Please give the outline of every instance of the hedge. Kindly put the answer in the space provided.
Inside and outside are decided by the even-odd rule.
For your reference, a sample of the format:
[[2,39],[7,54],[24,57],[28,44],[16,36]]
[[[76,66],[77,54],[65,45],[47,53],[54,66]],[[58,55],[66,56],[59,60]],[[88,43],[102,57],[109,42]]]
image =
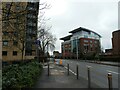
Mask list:
[[39,62],[33,61],[32,62],[19,64],[14,64],[4,67],[2,71],[2,88],[5,89],[11,88],[15,88],[19,90],[22,88],[29,88],[33,86],[35,82],[35,81],[37,78],[37,76],[39,76],[42,70],[42,68],[41,64],[37,63]]

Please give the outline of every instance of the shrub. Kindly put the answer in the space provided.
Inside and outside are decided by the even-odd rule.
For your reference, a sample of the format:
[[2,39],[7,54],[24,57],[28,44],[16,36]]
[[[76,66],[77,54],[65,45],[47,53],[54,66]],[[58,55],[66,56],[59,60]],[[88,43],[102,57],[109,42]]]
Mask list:
[[32,87],[32,86],[34,83],[37,76],[40,75],[41,71],[42,71],[42,67],[38,62],[34,61],[31,61],[33,62],[19,64],[15,64],[4,67],[2,73],[2,85],[3,89],[10,88],[15,88],[19,89],[27,87]]

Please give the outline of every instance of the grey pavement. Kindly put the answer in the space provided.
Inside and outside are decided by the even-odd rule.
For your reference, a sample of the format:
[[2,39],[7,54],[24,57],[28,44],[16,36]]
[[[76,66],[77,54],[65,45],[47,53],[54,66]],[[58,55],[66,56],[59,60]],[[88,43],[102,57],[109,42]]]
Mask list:
[[[32,88],[88,88],[88,83],[87,79],[85,79],[81,77],[79,77],[78,81],[75,75],[73,75],[70,71],[70,75],[68,77],[67,73],[67,69],[64,68],[64,66],[57,65],[53,63],[50,63],[50,76],[48,76],[48,70],[46,64],[44,67],[43,65],[43,70],[42,74],[38,79],[36,82],[35,86]],[[97,88],[95,87],[99,88],[99,86],[95,85],[97,84],[91,83],[91,88],[95,88],[93,87]]]

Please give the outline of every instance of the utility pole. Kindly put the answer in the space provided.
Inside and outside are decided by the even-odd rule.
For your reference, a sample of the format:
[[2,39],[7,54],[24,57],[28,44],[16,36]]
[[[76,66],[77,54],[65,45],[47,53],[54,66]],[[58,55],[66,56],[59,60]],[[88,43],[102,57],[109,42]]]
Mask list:
[[78,37],[76,37],[76,51],[77,61],[78,59]]

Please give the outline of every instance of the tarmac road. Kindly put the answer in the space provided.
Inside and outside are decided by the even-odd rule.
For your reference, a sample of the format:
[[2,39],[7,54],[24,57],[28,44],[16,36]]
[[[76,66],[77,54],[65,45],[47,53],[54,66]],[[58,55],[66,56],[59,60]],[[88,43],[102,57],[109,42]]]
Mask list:
[[[119,88],[118,85],[119,84],[118,80],[120,80],[118,76],[120,73],[118,71],[118,67],[115,66],[105,65],[93,63],[85,62],[78,60],[80,61],[74,60],[70,60],[64,59],[66,60],[62,59],[62,63],[66,68],[68,63],[69,65],[72,73],[73,71],[73,74],[76,74],[76,65],[78,65],[79,69],[79,77],[82,77],[87,80],[88,75],[87,72],[87,67],[91,67],[90,68],[91,82],[95,83],[102,88],[108,88],[108,79],[107,74],[110,73],[112,74],[112,84],[113,88]],[[59,62],[59,59],[56,59],[57,62]]]

